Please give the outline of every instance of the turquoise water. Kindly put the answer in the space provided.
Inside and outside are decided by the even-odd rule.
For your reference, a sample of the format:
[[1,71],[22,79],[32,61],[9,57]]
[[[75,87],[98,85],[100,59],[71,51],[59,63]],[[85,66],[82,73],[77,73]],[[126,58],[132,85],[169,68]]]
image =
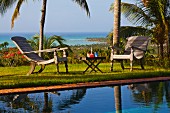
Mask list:
[[[73,33],[69,32],[71,33],[57,33],[51,32],[53,33],[45,33],[45,36],[50,37],[48,36],[58,35],[63,37],[63,38],[67,41],[63,43],[70,45],[80,45],[95,44],[100,42],[90,42],[85,39],[88,38],[103,38],[107,36],[108,32],[91,32],[91,33],[89,32],[85,33],[87,32],[83,33],[78,32]],[[11,40],[10,40],[12,36],[22,36],[27,38],[28,39],[29,39],[36,34],[38,33],[0,33],[0,43],[6,42],[5,41],[9,43],[9,47],[11,46],[15,46]]]
[[[17,112],[24,113],[22,112],[29,113],[40,113],[44,112],[51,113],[115,113],[119,111],[119,113],[169,113],[170,111],[170,81],[165,81],[167,82],[157,82],[138,84],[134,84],[119,86],[121,89],[121,94],[116,97],[113,95],[115,94],[114,90],[115,86],[111,86],[91,88],[76,89],[70,90],[61,91],[57,91],[34,93],[17,94],[11,95],[4,95],[0,96],[0,112],[8,112],[19,113]],[[117,98],[122,101],[120,101],[120,108],[116,110],[115,107],[117,105],[115,102],[115,98]]]

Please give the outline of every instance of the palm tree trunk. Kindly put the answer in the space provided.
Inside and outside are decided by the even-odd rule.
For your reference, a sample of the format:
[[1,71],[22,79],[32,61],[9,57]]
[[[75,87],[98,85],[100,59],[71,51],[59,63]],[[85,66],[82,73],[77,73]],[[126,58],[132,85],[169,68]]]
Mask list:
[[170,56],[170,23],[168,21],[168,38],[167,36],[168,39],[167,44],[168,42],[167,46],[167,50],[168,54],[167,52],[168,56],[169,58]]
[[[45,22],[46,10],[47,0],[43,0],[43,3],[41,12],[42,12],[40,24],[40,35],[39,46],[39,50],[43,50],[43,43],[44,29]],[[42,56],[42,53],[39,53],[39,56]]]
[[114,23],[113,36],[113,45],[117,45],[119,41],[120,26],[120,20],[121,16],[120,18],[121,6],[121,0],[115,0],[114,5]]
[[121,14],[120,16],[121,12],[121,0],[115,0],[114,5],[114,21],[113,36],[113,46],[115,46],[119,47],[119,40],[120,28],[120,24]]
[[160,59],[163,59],[164,57],[164,50],[163,43],[161,43],[160,46]]
[[46,92],[44,92],[44,104],[43,113],[47,113],[48,111],[48,93]]
[[121,86],[114,86],[114,93],[115,103],[116,113],[122,113],[122,108],[121,105],[122,107],[121,100]]

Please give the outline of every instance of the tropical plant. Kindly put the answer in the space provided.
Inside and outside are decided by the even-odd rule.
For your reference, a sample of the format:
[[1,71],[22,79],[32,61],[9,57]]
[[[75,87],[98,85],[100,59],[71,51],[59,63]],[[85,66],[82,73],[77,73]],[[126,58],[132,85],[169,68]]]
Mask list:
[[121,14],[120,16],[121,12],[121,0],[115,0],[114,5],[114,10],[113,8],[114,12],[114,22],[113,37],[113,44],[111,45],[119,47],[119,41],[120,35],[119,37],[120,33],[120,24]]
[[[113,39],[112,43],[114,43],[111,45],[119,47],[120,37],[120,22],[121,16],[120,14],[122,13],[120,12],[121,10],[120,11],[121,7],[120,3],[121,5],[121,0],[115,0],[114,5],[114,27],[112,35],[113,33]],[[114,92],[115,106],[116,112],[121,113],[121,87],[119,86],[115,86],[114,88]],[[119,53],[118,50],[117,53]],[[112,68],[111,71],[113,70]]]
[[[151,36],[153,41],[158,45],[160,54],[157,54],[161,57],[159,58],[164,58],[164,45],[166,42],[169,42],[168,34],[170,31],[169,29],[170,25],[170,1],[168,0],[135,0],[137,1],[136,4],[125,3],[121,3],[121,8],[122,12],[129,21],[136,25],[140,25],[142,26],[141,29],[146,29],[146,31],[149,31],[147,35]],[[169,45],[168,43],[166,44],[167,46],[167,53],[169,53]],[[114,7],[112,3],[110,10],[111,10],[112,12]],[[131,33],[130,31],[129,34],[132,33],[136,32],[137,34],[137,31],[134,29]],[[138,27],[138,35],[140,33],[141,33]],[[131,29],[131,27],[128,28]]]
[[10,44],[8,42],[4,42],[0,44],[0,49],[3,49],[1,50],[6,49],[8,48],[6,47]]
[[[47,0],[43,0],[41,13],[42,15],[41,14],[40,29],[40,35],[39,46],[39,50],[42,50],[43,48],[43,43],[44,29],[45,20],[46,14],[46,10]],[[14,22],[17,17],[18,17],[21,5],[24,4],[22,3],[28,1],[26,0],[18,0],[17,3],[17,4],[12,17],[12,22],[11,27],[15,26],[14,25]],[[73,1],[79,5],[84,9],[86,10],[87,14],[87,15],[91,15],[90,14],[87,2],[85,1],[87,0],[71,0]],[[41,52],[39,55],[41,56]],[[16,0],[14,0],[15,3]]]
[[17,0],[0,0],[0,14],[4,15],[2,14],[6,13],[7,10],[12,7],[14,3],[16,3]]
[[[48,49],[56,47],[60,48],[63,47],[68,47],[71,52],[70,46],[69,48],[69,45],[62,43],[66,40],[64,39],[60,36],[53,35],[53,36],[48,37],[44,36],[43,39],[44,40],[43,47],[44,49]],[[28,40],[28,41],[34,50],[38,50],[39,44],[40,36],[41,35],[37,34],[33,36],[32,39]],[[45,60],[46,59],[52,58],[50,57],[53,56],[53,54],[45,53],[44,56]]]
[[5,42],[3,43],[5,48],[8,48],[6,47],[10,44],[7,42]]
[[0,66],[6,67],[7,66],[11,66],[9,67],[16,66],[27,65],[28,64],[28,60],[26,60],[26,59],[17,48],[6,48],[6,49],[1,51],[0,60]]

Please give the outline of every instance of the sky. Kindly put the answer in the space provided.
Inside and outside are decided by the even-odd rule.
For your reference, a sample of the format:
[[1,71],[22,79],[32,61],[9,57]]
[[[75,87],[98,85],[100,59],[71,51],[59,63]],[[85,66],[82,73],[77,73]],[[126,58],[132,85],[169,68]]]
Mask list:
[[[113,26],[113,13],[109,11],[110,5],[115,1],[113,0],[86,0],[89,6],[90,12],[90,17],[87,16],[85,10],[81,9],[79,5],[75,3],[71,0],[48,0],[47,3],[47,9],[45,27],[45,32],[109,32],[112,30]],[[35,0],[33,3],[33,0],[28,0],[28,2],[24,3],[21,7],[19,16],[15,22],[14,28],[12,30],[11,27],[11,19],[13,12],[15,8],[15,5],[8,10],[3,16],[0,16],[0,33],[9,32],[39,32],[41,13],[42,0]],[[124,26],[131,25],[122,15],[121,20],[121,25]],[[133,2],[134,0],[122,0],[122,2],[134,3]]]

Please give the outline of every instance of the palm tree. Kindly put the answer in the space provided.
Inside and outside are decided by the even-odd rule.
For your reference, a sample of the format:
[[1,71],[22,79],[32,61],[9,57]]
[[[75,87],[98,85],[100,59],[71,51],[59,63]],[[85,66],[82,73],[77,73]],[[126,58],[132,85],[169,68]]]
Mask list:
[[[43,0],[43,3],[41,12],[42,14],[40,24],[40,35],[39,46],[39,50],[42,50],[43,48],[43,42],[44,28],[45,22],[46,10],[47,0]],[[89,15],[90,14],[88,6],[86,0],[72,0],[77,3],[87,11],[87,15]],[[42,54],[40,51],[39,55],[42,56],[41,54]]]
[[[43,0],[42,10],[41,11],[41,15],[40,28],[40,33],[39,46],[39,50],[43,50],[43,42],[44,28],[45,22],[46,10],[47,0]],[[40,51],[39,56],[42,56],[42,54]]]
[[[49,37],[44,36],[43,39],[44,40],[43,47],[45,49],[50,49],[50,48],[58,46],[56,47],[64,47],[69,45],[64,44],[65,39],[64,39],[60,36],[54,35]],[[33,48],[33,49],[38,50],[39,44],[40,35],[38,34],[35,35],[31,38],[33,39],[28,40],[28,41]]]
[[[168,0],[136,0],[137,2],[136,4],[122,3],[121,2],[122,12],[128,20],[134,24],[139,25],[140,25],[147,30],[150,31],[150,34],[148,34],[150,37],[151,35],[155,42],[155,43],[159,45],[160,49],[160,58],[164,58],[164,46],[165,42],[169,42],[168,34],[170,31],[169,29],[170,25],[170,9],[169,4],[170,6],[170,1]],[[114,6],[111,6],[110,10],[114,10],[113,7]],[[169,47],[167,43],[168,49]]]
[[[0,0],[0,14],[2,14],[2,15],[6,12],[8,8],[12,7],[14,4],[15,3],[17,2],[14,12],[12,16],[11,23],[11,28],[15,27],[14,26],[14,22],[17,17],[18,17],[21,5],[28,0],[7,0],[9,1],[5,0]],[[40,37],[39,46],[39,50],[42,50],[43,48],[43,42],[44,30],[45,20],[46,12],[47,0],[43,0],[41,13],[42,13],[41,17],[40,26]],[[90,16],[90,13],[87,2],[85,1],[87,0],[71,0],[76,3],[81,7],[86,10],[87,15]],[[36,0],[32,0],[34,1]],[[41,57],[41,54],[40,55]]]
[[120,17],[121,11],[121,0],[115,0],[114,5],[114,22],[113,37],[113,46],[118,46],[119,48],[119,41],[120,27],[120,23],[121,15]]
[[[114,23],[113,27],[114,25],[113,33],[113,37],[111,38],[113,38],[112,42],[112,46],[116,46],[119,47],[119,41],[120,27],[120,22],[121,16],[120,15],[121,11],[121,7],[120,3],[121,5],[121,0],[115,0],[114,4],[112,4],[112,7],[114,5],[113,12],[114,10]],[[113,71],[113,60],[111,64],[112,65],[110,70]],[[116,51],[115,50],[115,54],[118,54],[120,52]]]
[[121,95],[121,86],[114,86],[114,93],[115,105],[116,113],[122,113],[122,108]]
[[5,48],[8,48],[6,47],[10,44],[7,42],[5,42],[3,43]]
[[[70,49],[68,50],[72,52],[69,46],[70,45],[64,44],[65,39],[64,39],[60,36],[59,36],[54,35],[49,37],[43,36],[44,43],[43,44],[43,48],[45,49],[49,49],[55,47],[59,47],[59,48],[63,47],[67,47]],[[31,45],[34,50],[38,50],[39,48],[40,36],[41,35],[37,34],[33,36],[32,39],[28,40],[29,44]],[[49,59],[51,55],[49,52],[48,54],[46,53],[45,52],[44,57],[45,59]]]

